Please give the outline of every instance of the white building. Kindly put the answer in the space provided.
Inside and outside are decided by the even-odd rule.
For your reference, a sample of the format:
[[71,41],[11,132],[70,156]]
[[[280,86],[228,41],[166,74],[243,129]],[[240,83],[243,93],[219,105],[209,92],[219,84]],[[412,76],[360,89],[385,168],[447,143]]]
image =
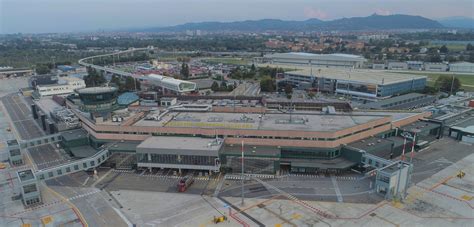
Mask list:
[[408,64],[405,62],[388,62],[387,68],[390,70],[407,70],[408,68]]
[[450,71],[455,72],[473,73],[474,73],[474,63],[464,62],[460,62],[458,63],[454,63],[449,65],[450,69]]
[[196,83],[188,81],[181,80],[166,76],[154,74],[151,74],[146,77],[146,79],[149,83],[150,84],[160,88],[164,94],[167,93],[171,93],[178,94],[191,92],[196,91],[197,87]]
[[361,68],[367,60],[362,56],[346,54],[315,54],[309,53],[291,52],[289,53],[282,53],[268,54],[264,56],[264,61],[272,64],[295,65],[303,65],[319,67],[330,67],[353,68]]
[[40,85],[36,86],[36,90],[40,96],[46,96],[57,95],[68,94],[72,93],[77,89],[85,88],[86,86],[84,80],[78,78],[72,77],[60,77],[57,84],[44,85]]
[[433,71],[444,72],[448,70],[448,65],[445,63],[440,63],[426,62],[425,61],[424,66],[425,71]]

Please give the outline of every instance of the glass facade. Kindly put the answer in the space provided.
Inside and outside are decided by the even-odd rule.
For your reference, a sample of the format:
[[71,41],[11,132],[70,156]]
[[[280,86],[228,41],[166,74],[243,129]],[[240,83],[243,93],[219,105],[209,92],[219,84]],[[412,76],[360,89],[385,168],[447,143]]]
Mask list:
[[185,155],[180,155],[180,156],[173,154],[150,154],[150,159],[152,160],[148,160],[148,154],[144,153],[140,153],[142,154],[137,154],[138,162],[145,163],[150,163],[171,164],[194,165],[203,165],[208,166],[215,165],[215,159],[218,157],[210,156]]
[[350,91],[355,92],[362,93],[374,96],[377,94],[377,85],[373,84],[361,84],[346,82],[338,82],[336,86],[336,89],[340,91]]

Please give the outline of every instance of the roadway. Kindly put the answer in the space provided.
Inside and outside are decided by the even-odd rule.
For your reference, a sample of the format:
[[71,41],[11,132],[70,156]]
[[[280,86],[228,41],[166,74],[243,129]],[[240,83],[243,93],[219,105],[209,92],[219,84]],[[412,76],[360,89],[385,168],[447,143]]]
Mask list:
[[85,62],[91,60],[95,58],[99,58],[113,56],[123,54],[131,53],[137,51],[151,50],[149,49],[151,48],[132,48],[124,51],[119,51],[111,53],[100,55],[93,56],[84,58],[79,60],[78,63],[83,66],[87,67],[91,67],[97,70],[103,71],[123,76],[133,76],[133,74],[119,70],[118,70],[111,68],[100,66]]

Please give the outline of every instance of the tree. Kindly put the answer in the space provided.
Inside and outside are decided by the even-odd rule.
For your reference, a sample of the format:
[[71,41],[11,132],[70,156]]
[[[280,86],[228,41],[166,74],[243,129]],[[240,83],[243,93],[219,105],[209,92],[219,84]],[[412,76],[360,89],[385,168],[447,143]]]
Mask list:
[[429,57],[429,61],[432,62],[442,62],[441,58],[439,54],[434,54],[436,55],[432,55]]
[[459,79],[457,77],[445,75],[443,75],[438,77],[435,83],[435,87],[439,89],[441,91],[451,93],[451,91],[454,93],[458,91],[461,87],[461,83]]
[[221,82],[220,88],[222,89],[226,89],[227,88],[227,84],[223,79]]
[[99,73],[94,69],[90,67],[87,68],[88,75],[83,77],[87,87],[94,87],[102,85],[106,82],[106,80],[102,73]]
[[183,62],[181,67],[180,74],[184,79],[188,79],[189,77],[189,68],[188,64],[187,64]]
[[469,56],[468,62],[470,62],[474,63],[474,53],[471,53]]
[[474,50],[474,46],[473,45],[469,43],[468,45],[467,43],[466,50],[467,51],[473,51]]
[[214,81],[211,86],[211,90],[214,91],[218,91],[219,90],[219,86],[217,82],[215,81]]
[[110,84],[115,85],[115,86],[120,88],[121,84],[121,80],[120,80],[119,76],[113,75],[110,81]]
[[256,68],[254,64],[252,64],[250,70],[253,72],[257,71],[256,70]]
[[274,79],[273,79],[269,76],[264,76],[260,81],[260,87],[262,92],[274,92],[276,89],[276,83]]
[[131,91],[136,89],[135,88],[136,82],[134,78],[130,76],[128,76],[127,78],[126,76],[125,83],[125,90]]
[[42,74],[46,74],[50,73],[50,67],[49,69],[48,65],[42,64],[37,64],[36,67],[35,71],[37,72],[35,73],[42,75]]
[[137,79],[135,79],[136,86],[136,90],[139,91],[141,90],[141,82]]
[[293,90],[293,88],[291,84],[286,84],[285,88],[284,89],[284,90],[287,95],[287,96],[292,94]]
[[444,45],[439,49],[440,53],[448,53],[449,50],[448,49],[446,46],[447,45]]

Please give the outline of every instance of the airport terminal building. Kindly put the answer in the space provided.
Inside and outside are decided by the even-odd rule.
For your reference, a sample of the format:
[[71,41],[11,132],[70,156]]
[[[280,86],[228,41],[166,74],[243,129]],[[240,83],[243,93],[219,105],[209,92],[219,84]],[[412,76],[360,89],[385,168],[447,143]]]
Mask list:
[[[173,106],[160,113],[158,117],[150,120],[145,117],[137,118],[133,115],[129,117],[136,120],[123,119],[126,123],[106,121],[96,123],[73,104],[68,104],[81,120],[93,146],[97,148],[107,144],[114,144],[112,153],[120,153],[134,161],[130,163],[139,168],[165,168],[216,171],[223,170],[229,172],[240,171],[240,158],[243,151],[245,156],[246,172],[272,174],[282,171],[306,172],[347,170],[360,164],[365,153],[357,149],[349,149],[350,145],[358,141],[367,140],[373,137],[381,139],[392,137],[397,139],[384,142],[389,149],[379,155],[389,158],[395,157],[399,152],[403,139],[399,139],[405,125],[414,124],[429,116],[430,112],[340,112],[328,113],[316,111],[296,111],[290,114],[271,110],[262,112],[260,107],[247,107],[245,113],[231,112],[222,112],[220,108],[210,105],[206,108],[196,108],[191,104]],[[440,132],[427,127],[426,137]],[[366,143],[371,147],[379,141]],[[417,137],[417,141],[422,141],[423,137]]]

